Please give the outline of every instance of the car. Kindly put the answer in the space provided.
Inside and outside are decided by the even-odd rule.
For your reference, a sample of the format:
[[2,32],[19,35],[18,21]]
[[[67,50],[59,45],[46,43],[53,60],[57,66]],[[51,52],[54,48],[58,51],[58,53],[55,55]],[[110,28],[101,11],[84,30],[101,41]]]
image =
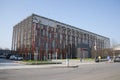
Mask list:
[[115,57],[114,60],[114,62],[120,62],[120,57]]
[[11,55],[9,59],[12,60],[18,59],[17,58],[15,55]]
[[6,56],[4,55],[0,55],[0,58],[6,58]]
[[96,57],[95,62],[99,62],[99,59],[97,58]]
[[7,54],[6,57],[6,59],[10,59],[10,56],[14,54]]
[[12,60],[23,60],[23,57],[22,57],[18,55],[11,55],[10,58]]
[[19,56],[18,55],[17,60],[23,60],[23,57]]

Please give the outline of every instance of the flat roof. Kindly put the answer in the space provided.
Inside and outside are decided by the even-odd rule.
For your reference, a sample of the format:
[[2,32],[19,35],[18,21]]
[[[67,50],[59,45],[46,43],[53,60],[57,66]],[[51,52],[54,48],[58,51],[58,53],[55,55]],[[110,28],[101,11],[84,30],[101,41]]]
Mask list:
[[37,16],[48,20],[62,24],[70,27],[73,28],[87,32],[92,34],[98,36],[109,39],[109,38],[95,33],[85,30],[75,27],[71,25],[60,22],[49,18],[38,15],[33,13],[32,16]]

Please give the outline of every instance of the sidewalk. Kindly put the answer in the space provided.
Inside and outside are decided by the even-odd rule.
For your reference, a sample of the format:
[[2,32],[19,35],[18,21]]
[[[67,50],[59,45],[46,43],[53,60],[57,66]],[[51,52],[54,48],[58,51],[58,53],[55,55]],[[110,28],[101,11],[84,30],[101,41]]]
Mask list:
[[[69,64],[70,66],[74,65],[78,65],[79,67],[79,65],[88,64],[95,64],[95,61],[89,61],[83,60],[81,63],[80,60],[69,60]],[[62,62],[62,64],[66,65],[66,60],[51,60],[53,61]]]
[[[0,69],[20,69],[33,68],[75,68],[81,66],[79,65],[91,64],[95,64],[95,62],[91,61],[85,61],[81,62],[78,60],[69,60],[69,66],[66,65],[66,60],[57,60],[57,62],[62,62],[62,64],[52,64],[38,65],[27,65],[13,66],[0,66]],[[55,62],[56,62],[56,60],[52,60]]]

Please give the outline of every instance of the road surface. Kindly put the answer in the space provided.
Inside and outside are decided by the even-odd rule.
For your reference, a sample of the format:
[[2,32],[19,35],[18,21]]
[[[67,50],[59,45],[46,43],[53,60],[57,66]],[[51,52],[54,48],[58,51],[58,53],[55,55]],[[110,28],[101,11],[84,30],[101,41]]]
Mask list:
[[15,61],[13,60],[9,60],[1,58],[0,59],[0,67],[7,66],[19,66],[24,64],[15,63]]
[[34,68],[28,69],[16,69],[0,70],[0,80],[120,80],[120,63],[98,63],[94,64],[91,64],[81,65],[80,64],[78,68],[38,68],[32,69]]

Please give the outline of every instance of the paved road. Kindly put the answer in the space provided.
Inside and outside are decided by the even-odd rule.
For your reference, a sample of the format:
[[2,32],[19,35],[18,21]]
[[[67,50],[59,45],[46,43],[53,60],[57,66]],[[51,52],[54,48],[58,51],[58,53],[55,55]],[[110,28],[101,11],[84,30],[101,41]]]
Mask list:
[[6,59],[0,58],[0,67],[7,66],[19,66],[23,64],[16,63],[14,63],[16,62],[12,60],[8,60]]
[[81,65],[77,68],[40,68],[32,69],[34,68],[28,69],[12,69],[4,70],[6,69],[0,70],[0,80],[120,80],[120,63],[99,63],[97,64],[91,64]]

